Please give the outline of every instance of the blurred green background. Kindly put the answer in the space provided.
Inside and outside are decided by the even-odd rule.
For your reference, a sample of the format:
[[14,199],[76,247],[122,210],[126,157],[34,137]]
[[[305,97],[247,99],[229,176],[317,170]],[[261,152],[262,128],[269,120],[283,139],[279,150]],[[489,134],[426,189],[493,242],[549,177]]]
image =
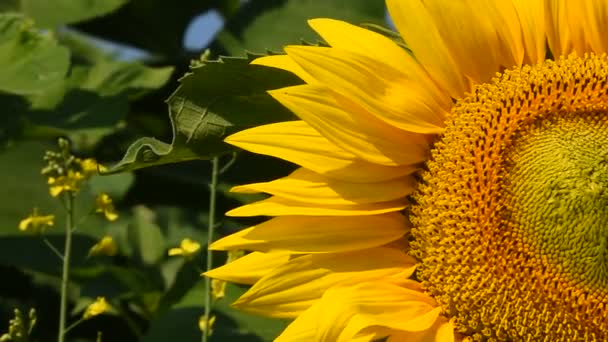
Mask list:
[[[306,23],[308,18],[329,17],[356,23],[385,24],[385,6],[383,0],[182,0],[174,3],[157,0],[0,0],[0,241],[0,334],[6,331],[15,307],[25,312],[36,307],[39,319],[31,341],[53,341],[56,337],[61,263],[38,237],[19,232],[17,225],[35,206],[43,213],[56,213],[58,220],[47,236],[60,250],[63,243],[61,204],[49,196],[46,181],[40,174],[45,150],[56,149],[56,137],[69,137],[76,156],[93,157],[108,166],[120,161],[114,175],[98,176],[79,194],[77,208],[84,210],[92,205],[95,194],[105,191],[113,197],[121,218],[113,223],[93,216],[80,226],[75,236],[70,301],[71,322],[78,318],[85,306],[97,296],[105,296],[117,310],[88,321],[70,332],[69,341],[95,341],[98,331],[103,331],[103,341],[201,341],[198,319],[203,312],[204,283],[199,274],[205,263],[203,252],[192,262],[167,257],[167,250],[188,236],[206,246],[209,199],[210,157],[219,156],[222,165],[236,157],[234,164],[219,177],[217,218],[220,222],[216,236],[224,236],[264,219],[239,220],[223,218],[223,212],[261,197],[232,195],[226,191],[235,184],[267,180],[286,175],[295,167],[277,160],[233,150],[220,141],[229,132],[268,122],[291,119],[290,114],[265,95],[265,90],[300,82],[292,74],[248,67],[247,60],[259,54],[280,53],[283,45],[320,42]],[[212,311],[217,317],[211,341],[271,341],[289,323],[252,316],[231,309],[229,304],[247,289],[229,284],[226,297],[214,303]],[[87,258],[88,249],[107,233],[113,236],[121,252],[115,257]],[[202,127],[220,126],[221,130],[195,131],[193,143],[183,139],[183,118],[201,116],[206,112]],[[211,60],[223,55],[244,57],[213,62],[201,61],[200,56],[208,47]],[[216,266],[226,261],[223,253],[216,253]]]

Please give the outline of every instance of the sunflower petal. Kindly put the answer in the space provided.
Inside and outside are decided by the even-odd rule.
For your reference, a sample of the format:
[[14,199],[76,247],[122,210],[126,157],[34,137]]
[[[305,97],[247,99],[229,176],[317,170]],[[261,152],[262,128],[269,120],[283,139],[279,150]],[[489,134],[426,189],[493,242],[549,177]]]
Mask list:
[[330,141],[341,148],[356,155],[362,159],[374,163],[391,166],[414,164],[426,160],[428,156],[428,140],[426,136],[420,134],[405,132],[394,127],[368,113],[363,109],[345,111],[345,106],[334,99],[333,92],[327,87],[319,85],[304,85],[284,88],[268,92],[273,97],[318,131]]
[[249,184],[233,187],[230,192],[249,193],[257,193],[262,192],[290,200],[306,203],[336,205],[346,205],[385,202],[402,198],[412,193],[416,184],[415,180],[412,176],[374,183],[352,183],[328,178],[303,168],[299,168],[288,176],[270,182]]
[[396,178],[410,174],[416,170],[416,166],[403,166],[395,167],[379,165],[364,161],[336,146],[303,121],[291,121],[261,126],[241,131],[228,137],[226,142],[252,152],[277,157],[294,163],[331,178],[354,182],[377,182]]
[[318,216],[349,216],[374,215],[403,210],[406,205],[405,200],[396,200],[378,203],[359,204],[351,205],[317,205],[289,200],[275,196],[267,199],[236,208],[226,213],[227,216],[238,217],[263,216],[276,216],[295,215]]
[[323,18],[309,20],[310,25],[330,46],[355,53],[383,63],[405,75],[410,79],[415,81],[417,87],[424,88],[427,95],[432,95],[439,107],[449,110],[452,104],[451,99],[442,89],[440,89],[412,54],[407,52],[388,38],[382,35],[360,27],[342,21]]
[[228,264],[206,272],[204,275],[208,277],[227,281],[242,284],[247,284],[251,285],[255,283],[267,274],[277,267],[289,261],[291,254],[281,251],[273,251],[268,253],[254,252],[237,259]]
[[414,72],[421,75],[424,71],[418,64],[412,56],[388,38],[382,35],[366,29],[338,20],[321,18],[319,19],[312,19],[307,22],[331,47],[343,49],[363,55],[388,65],[401,72]]
[[349,341],[365,328],[366,335],[376,330],[381,334],[390,329],[405,331],[424,331],[432,328],[439,316],[441,310],[431,298],[421,292],[388,282],[378,281],[372,281],[349,285],[337,286],[326,291],[321,300],[316,302],[313,306],[294,321],[276,341],[288,341],[293,333],[301,335],[315,333],[313,340],[318,341]]
[[380,247],[371,249],[345,253],[315,254],[298,257],[275,269],[265,276],[232,305],[247,311],[279,318],[295,317],[303,312],[320,299],[326,290],[341,283],[355,283],[389,277],[401,279],[409,277],[415,269],[415,259],[400,251],[393,249]]
[[608,3],[604,0],[590,0],[581,2],[579,6],[572,6],[578,8],[580,7],[583,11],[582,15],[583,19],[577,22],[582,25],[583,25],[584,35],[588,42],[591,49],[589,49],[597,54],[606,53],[608,52],[608,37],[606,33],[608,30]]
[[449,321],[446,317],[440,316],[432,327],[425,331],[418,331],[414,332],[406,331],[391,331],[386,342],[399,342],[403,341],[414,342],[453,342],[456,340],[455,335],[455,328],[453,322]]
[[549,47],[555,59],[561,56],[565,56],[573,52],[576,52],[581,55],[592,50],[587,43],[587,38],[585,34],[585,26],[590,25],[587,21],[591,18],[585,18],[584,4],[565,0],[545,0],[544,2],[546,25],[547,39]]
[[414,28],[411,23],[397,25],[409,45],[411,39],[416,45],[411,47],[415,54],[423,64],[428,53],[427,49],[434,44],[427,40],[418,50],[419,38],[414,35],[430,35],[419,31],[433,26],[460,71],[477,83],[487,82],[503,67],[510,67],[522,64],[524,51],[521,39],[521,28],[516,10],[510,1],[482,1],[472,0],[454,1],[428,0],[423,2],[419,0],[406,0],[404,1],[389,1],[395,11],[404,11],[408,10],[416,12],[407,12],[407,20],[412,21],[412,17],[420,15],[424,18],[426,27]]
[[421,84],[387,65],[365,56],[340,49],[334,48],[303,46],[289,46],[284,49],[289,56],[305,70],[321,83],[330,85],[334,91],[354,101],[366,110],[394,126],[408,131],[420,133],[438,133],[442,131],[443,123],[442,109],[426,91],[420,88]]
[[413,51],[416,58],[424,67],[435,81],[448,91],[453,98],[459,98],[472,88],[470,83],[462,73],[460,68],[452,56],[450,51],[444,42],[437,29],[433,24],[432,18],[422,2],[418,0],[387,0],[387,6],[392,19],[395,25],[408,46]]
[[296,63],[294,62],[292,58],[286,55],[274,55],[270,56],[259,57],[250,63],[256,65],[262,65],[282,69],[290,72],[294,74],[307,83],[315,83],[315,79],[303,69]]
[[210,248],[216,250],[232,250],[236,249],[266,251],[271,250],[284,250],[293,253],[332,253],[358,250],[381,246],[402,237],[409,229],[409,224],[403,215],[399,213],[391,213],[382,215],[353,217],[330,217],[286,216],[274,218],[261,224],[221,239],[213,243]]
[[545,60],[546,52],[546,33],[544,7],[543,0],[512,0],[514,6],[517,12],[521,26],[522,32],[522,37],[525,48],[525,58],[524,63],[531,64],[539,63]]

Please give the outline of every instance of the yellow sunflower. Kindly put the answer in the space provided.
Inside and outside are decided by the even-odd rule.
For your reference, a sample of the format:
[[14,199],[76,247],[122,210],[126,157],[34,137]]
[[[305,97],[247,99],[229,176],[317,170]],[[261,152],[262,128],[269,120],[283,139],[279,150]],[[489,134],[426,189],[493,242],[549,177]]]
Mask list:
[[452,341],[608,341],[608,56],[608,1],[526,0],[451,1],[429,0],[387,0],[389,12],[409,51],[382,35],[339,21],[319,18],[308,22],[330,47],[286,46],[286,55],[263,57],[252,63],[292,71],[306,84],[270,91],[272,96],[302,119],[253,128],[230,136],[226,141],[245,150],[281,158],[302,166],[289,176],[269,182],[238,186],[234,192],[266,192],[272,197],[228,212],[230,216],[274,216],[268,221],[224,238],[211,245],[216,250],[250,250],[249,255],[207,273],[213,278],[253,285],[234,305],[243,310],[272,317],[294,319],[277,341]]

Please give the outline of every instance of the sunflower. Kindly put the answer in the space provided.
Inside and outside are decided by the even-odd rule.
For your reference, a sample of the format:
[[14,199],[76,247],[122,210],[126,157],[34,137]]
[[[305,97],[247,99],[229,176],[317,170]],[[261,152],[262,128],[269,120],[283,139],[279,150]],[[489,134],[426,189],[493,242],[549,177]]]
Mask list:
[[308,23],[329,46],[287,46],[284,55],[259,58],[252,63],[288,70],[301,78],[305,84],[269,91],[272,96],[301,119],[252,128],[229,136],[226,142],[250,151],[283,159],[301,166],[294,173],[273,181],[234,187],[235,192],[271,194],[270,198],[229,211],[228,216],[272,216],[270,220],[217,241],[211,247],[217,250],[247,250],[253,253],[208,273],[210,277],[253,285],[233,306],[249,312],[293,321],[276,340],[281,341],[549,341],[608,341],[608,114],[607,1],[527,0],[450,1],[430,0],[387,0],[387,6],[404,45],[375,32],[336,20],[316,19]]

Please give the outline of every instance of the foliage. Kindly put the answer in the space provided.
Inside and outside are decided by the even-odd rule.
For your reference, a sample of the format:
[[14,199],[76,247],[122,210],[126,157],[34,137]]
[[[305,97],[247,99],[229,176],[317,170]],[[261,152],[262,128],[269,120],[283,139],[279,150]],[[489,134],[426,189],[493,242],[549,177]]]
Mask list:
[[[107,311],[84,321],[68,332],[71,339],[82,341],[98,341],[98,330],[103,341],[199,341],[202,335],[197,322],[204,311],[205,284],[200,274],[205,264],[209,215],[215,215],[219,236],[231,233],[256,221],[223,219],[222,212],[260,197],[230,194],[227,190],[234,184],[266,180],[289,173],[293,165],[237,151],[222,142],[227,135],[252,126],[293,119],[292,114],[269,97],[266,91],[302,82],[286,71],[248,64],[251,59],[266,53],[280,53],[282,45],[318,41],[305,19],[328,16],[355,22],[384,23],[384,4],[382,0],[254,0],[182,0],[179,6],[159,0],[9,0],[0,2],[0,134],[0,193],[6,194],[0,203],[0,272],[3,294],[0,304],[0,335],[7,331],[16,309],[24,313],[36,308],[36,324],[28,341],[48,341],[56,337],[62,263],[43,240],[63,251],[65,218],[63,206],[51,194],[42,173],[45,151],[54,148],[57,137],[70,139],[73,154],[82,159],[94,158],[110,168],[104,171],[113,175],[92,178],[79,190],[74,209],[86,217],[74,231],[68,299],[70,323],[75,323],[98,298],[107,299]],[[211,308],[215,319],[211,341],[269,341],[276,337],[287,322],[255,317],[233,310],[229,304],[247,289],[228,284],[224,298],[215,300]],[[201,59],[201,51],[186,50],[182,40],[193,18],[213,9],[223,17],[225,25],[208,47],[210,52]],[[36,206],[40,213],[55,215],[54,224],[41,235],[20,232],[18,225]],[[215,213],[209,211],[210,162],[216,156],[222,165],[235,163],[220,174]],[[117,220],[109,222],[108,210],[94,210],[100,192],[107,193],[119,213]],[[170,258],[168,251],[179,247],[185,238],[201,245],[201,251],[175,253]],[[227,256],[217,254],[213,264],[220,266]],[[217,57],[224,54],[242,57]]]

